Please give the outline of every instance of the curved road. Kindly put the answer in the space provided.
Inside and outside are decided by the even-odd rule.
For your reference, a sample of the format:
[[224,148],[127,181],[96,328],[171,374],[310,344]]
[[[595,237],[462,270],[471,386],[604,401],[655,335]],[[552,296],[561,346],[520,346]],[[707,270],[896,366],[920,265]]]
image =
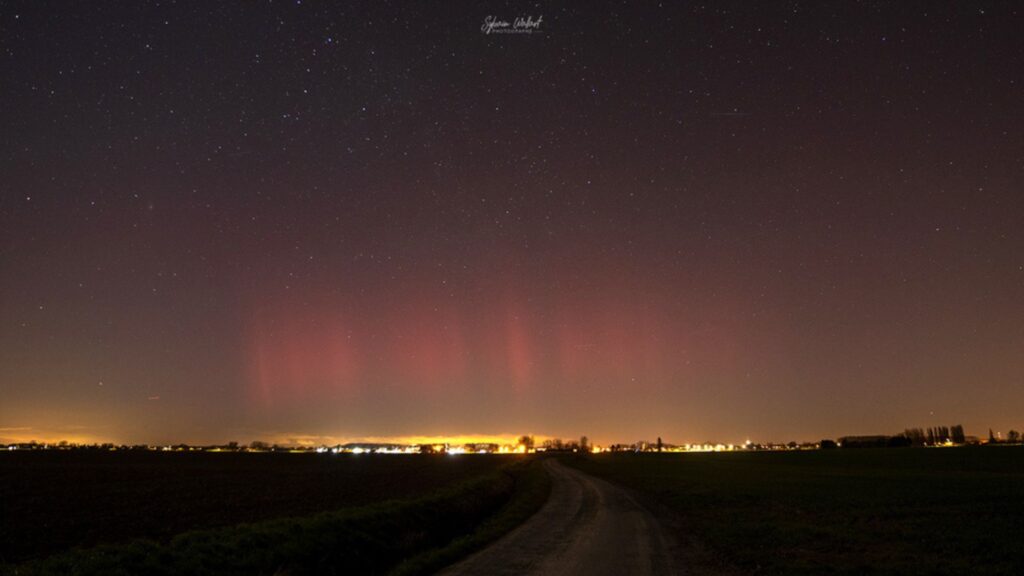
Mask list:
[[670,540],[656,519],[624,490],[607,482],[562,465],[552,458],[543,463],[552,478],[552,494],[541,510],[523,524],[490,546],[441,572],[445,576],[498,575],[575,575],[666,575],[675,573],[670,550]]

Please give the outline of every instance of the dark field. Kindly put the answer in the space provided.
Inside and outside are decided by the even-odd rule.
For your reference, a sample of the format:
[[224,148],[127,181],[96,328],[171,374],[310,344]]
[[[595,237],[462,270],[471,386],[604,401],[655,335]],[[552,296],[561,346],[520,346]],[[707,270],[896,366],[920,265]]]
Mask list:
[[1024,574],[1024,447],[969,447],[941,449],[878,449],[764,453],[603,455],[566,462],[639,491],[678,514],[678,530],[689,543],[693,561],[708,568],[747,574]]
[[162,541],[188,530],[302,515],[364,505],[395,498],[413,498],[496,470],[515,457],[494,456],[424,456],[240,453],[70,452],[0,452],[0,564],[41,557],[76,546],[89,546],[143,537]]

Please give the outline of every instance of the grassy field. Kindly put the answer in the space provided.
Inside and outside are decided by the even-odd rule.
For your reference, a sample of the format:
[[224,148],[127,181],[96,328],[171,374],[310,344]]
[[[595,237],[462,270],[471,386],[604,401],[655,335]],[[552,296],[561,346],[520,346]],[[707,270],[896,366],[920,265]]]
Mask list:
[[[264,562],[298,566],[291,573],[302,573],[312,562],[336,562],[296,541],[325,540],[335,550],[361,550],[365,566],[389,567],[428,551],[436,556],[458,539],[471,540],[478,526],[490,522],[502,529],[539,498],[541,472],[519,466],[508,469],[516,457],[486,456],[393,456],[306,454],[36,452],[0,454],[0,554],[8,565],[45,557],[72,547],[88,547],[103,543],[122,543],[96,551],[65,554],[64,562],[82,562],[84,558],[97,567],[127,564],[142,566],[156,559],[166,567],[172,559],[184,566],[198,558],[216,564],[224,554],[245,556],[253,544],[266,549],[268,540],[279,544],[298,534],[292,547],[241,565],[241,573],[259,573]],[[35,564],[37,573],[62,573],[59,560]],[[373,551],[387,556],[385,564],[377,566]],[[165,571],[160,573],[203,573],[193,566],[183,572]],[[149,569],[140,569],[134,573],[156,573]],[[151,541],[126,543],[140,537]]]
[[567,463],[634,489],[678,514],[678,529],[691,550],[706,550],[696,561],[713,568],[748,574],[873,574],[1024,575],[1024,447],[969,447],[944,449],[878,449],[764,453],[598,455],[582,459],[567,459]]
[[163,543],[146,540],[67,551],[44,559],[0,567],[0,576],[302,576],[384,574],[403,576],[428,574],[489,543],[530,516],[547,498],[551,484],[536,459],[525,459],[509,464],[498,470],[412,500],[398,500],[300,517],[185,532]]

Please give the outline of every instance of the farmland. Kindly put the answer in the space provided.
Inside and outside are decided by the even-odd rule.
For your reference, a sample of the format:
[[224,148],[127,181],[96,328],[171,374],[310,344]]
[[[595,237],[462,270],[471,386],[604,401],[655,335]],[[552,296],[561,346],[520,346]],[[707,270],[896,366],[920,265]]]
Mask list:
[[[428,574],[490,543],[537,511],[546,499],[551,482],[535,457],[422,455],[412,456],[212,453],[80,452],[0,453],[0,537],[4,556],[0,574],[39,575],[143,574],[157,576],[233,574]],[[1024,448],[1004,447],[922,448],[719,453],[562,455],[559,461],[632,490],[655,513],[669,538],[680,544],[671,553],[696,574],[1024,574],[1024,553],[1017,544],[1024,531]],[[548,542],[547,531],[564,519],[568,536],[590,534],[588,523],[615,510],[581,514],[570,501],[561,517],[554,514],[523,535]],[[604,492],[601,498],[578,498],[580,506],[607,505],[616,489],[581,482]]]
[[945,449],[857,449],[770,453],[601,455],[566,461],[588,472],[631,488],[665,511],[686,546],[690,564],[710,572],[773,574],[1024,574],[1024,550],[1019,543],[1024,530],[1024,450],[1019,447],[969,447]]
[[[0,491],[4,496],[0,505],[0,559],[8,564],[41,558],[75,547],[87,547],[144,538],[160,543],[184,532],[290,517],[305,517],[326,512],[372,506],[388,500],[423,498],[442,489],[453,490],[475,480],[493,477],[515,457],[392,456],[312,454],[101,452],[97,451],[47,452],[0,453]],[[488,494],[487,513],[506,502],[513,491]],[[501,482],[488,482],[486,486],[501,486]]]

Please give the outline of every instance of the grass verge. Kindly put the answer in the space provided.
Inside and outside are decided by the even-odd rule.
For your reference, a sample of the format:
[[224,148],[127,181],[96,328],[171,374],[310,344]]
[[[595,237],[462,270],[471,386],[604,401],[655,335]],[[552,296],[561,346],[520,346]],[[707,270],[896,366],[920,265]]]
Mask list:
[[512,497],[504,507],[480,525],[474,532],[458,537],[445,546],[427,551],[403,562],[391,572],[391,576],[413,576],[430,574],[484,547],[502,536],[525,521],[540,509],[549,498],[551,486],[550,477],[542,468],[538,460],[527,463],[517,464],[523,468],[514,476],[516,484]]

